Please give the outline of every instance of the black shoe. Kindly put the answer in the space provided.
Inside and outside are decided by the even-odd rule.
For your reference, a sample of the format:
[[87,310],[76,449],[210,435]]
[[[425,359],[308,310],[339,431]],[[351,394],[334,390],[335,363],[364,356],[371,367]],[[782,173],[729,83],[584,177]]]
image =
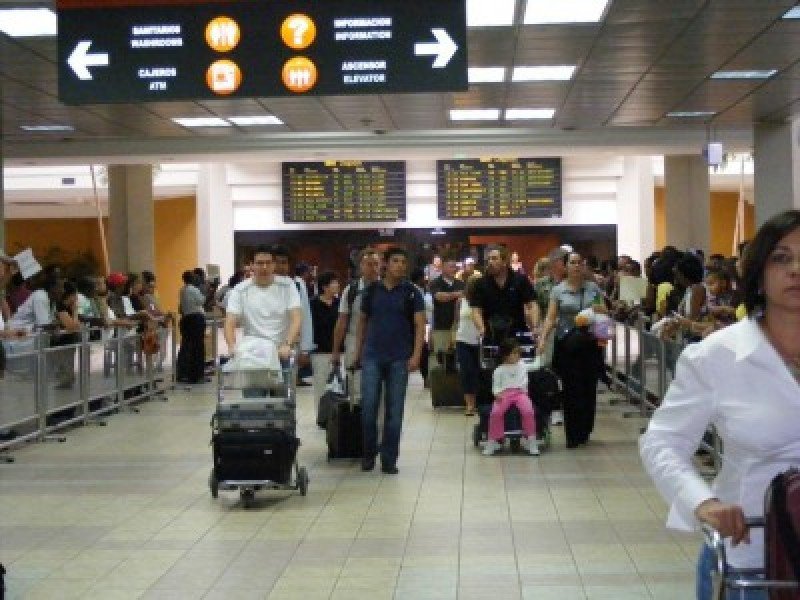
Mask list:
[[398,468],[394,465],[382,465],[381,468],[382,473],[386,474],[395,475],[399,473],[399,472]]
[[375,466],[375,460],[366,458],[367,459],[362,459],[361,466],[361,470],[364,471],[373,471]]
[[313,385],[312,383],[309,383],[302,380],[298,380],[296,385],[298,386],[296,387],[309,387]]
[[580,444],[579,442],[575,441],[571,441],[566,443],[566,448],[571,449],[577,448]]

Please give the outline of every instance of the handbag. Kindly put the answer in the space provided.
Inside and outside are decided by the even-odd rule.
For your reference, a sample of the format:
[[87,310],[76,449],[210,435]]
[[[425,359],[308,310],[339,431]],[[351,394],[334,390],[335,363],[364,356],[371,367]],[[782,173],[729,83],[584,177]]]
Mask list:
[[[800,580],[800,469],[791,468],[775,476],[768,487],[765,496],[765,572],[767,580]],[[769,600],[800,600],[800,589],[787,589],[769,588]]]
[[142,335],[142,351],[144,355],[149,356],[157,354],[160,348],[158,334],[154,326],[148,325]]

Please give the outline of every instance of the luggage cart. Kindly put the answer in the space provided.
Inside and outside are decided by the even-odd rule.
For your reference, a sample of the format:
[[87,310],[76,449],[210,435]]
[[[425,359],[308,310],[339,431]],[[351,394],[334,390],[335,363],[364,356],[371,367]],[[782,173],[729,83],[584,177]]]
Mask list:
[[[766,580],[764,569],[733,569],[728,565],[725,545],[722,535],[709,525],[703,524],[702,529],[706,544],[712,551],[715,557],[713,570],[711,575],[712,583],[712,600],[724,600],[726,591],[754,589],[779,590],[797,590],[800,586],[800,582],[793,580]],[[763,528],[766,520],[762,517],[752,517],[746,519],[746,524],[752,528]]]
[[[480,343],[480,370],[479,396],[491,396],[491,379],[492,371],[498,364],[498,356],[499,346],[495,344],[487,344],[482,337]],[[505,436],[508,440],[512,452],[519,452],[521,445],[521,439],[523,434],[519,412],[513,405],[505,414]],[[486,441],[488,429],[488,419],[492,404],[478,401],[478,422],[474,425],[472,439],[476,448]],[[529,373],[532,369],[537,347],[537,336],[530,332],[521,332],[516,334],[520,344],[522,362],[528,367]],[[537,399],[532,397],[531,400],[537,413],[537,430],[538,442],[540,450],[546,450],[550,444],[550,438],[549,429],[540,423],[539,408],[536,403]],[[483,386],[483,394],[480,393]]]
[[255,370],[227,372],[218,367],[217,380],[217,409],[211,420],[213,456],[213,464],[209,477],[209,486],[212,498],[217,498],[219,490],[238,490],[245,509],[252,506],[256,490],[298,490],[303,497],[307,494],[309,479],[306,468],[297,463],[297,449],[301,444],[296,435],[296,385],[297,367],[293,355],[280,371]]

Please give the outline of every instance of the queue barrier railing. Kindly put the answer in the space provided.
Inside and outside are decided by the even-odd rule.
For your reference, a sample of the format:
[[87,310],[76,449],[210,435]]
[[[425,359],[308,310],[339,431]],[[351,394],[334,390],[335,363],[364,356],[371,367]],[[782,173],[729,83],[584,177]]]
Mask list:
[[[634,323],[617,322],[615,333],[606,347],[607,361],[611,368],[612,387],[621,394],[611,400],[611,405],[623,401],[630,407],[623,411],[623,417],[648,419],[663,400],[673,378],[678,357],[687,344],[684,340],[665,339],[649,330],[647,319],[640,318]],[[713,425],[707,432],[700,446],[711,457],[711,464],[700,469],[703,475],[712,476],[719,471],[723,457],[723,442]],[[644,425],[639,431],[645,432]]]
[[[8,450],[28,442],[66,441],[65,430],[76,425],[105,425],[104,417],[112,413],[138,412],[137,403],[153,399],[167,401],[166,391],[175,388],[179,347],[175,327],[159,328],[159,351],[153,355],[143,353],[143,335],[132,330],[119,328],[85,328],[73,333],[40,331],[6,344],[7,365],[5,373],[0,374],[0,462],[14,462]],[[212,316],[207,321],[211,339],[211,356],[206,357],[211,366],[217,363],[217,339],[222,320]]]

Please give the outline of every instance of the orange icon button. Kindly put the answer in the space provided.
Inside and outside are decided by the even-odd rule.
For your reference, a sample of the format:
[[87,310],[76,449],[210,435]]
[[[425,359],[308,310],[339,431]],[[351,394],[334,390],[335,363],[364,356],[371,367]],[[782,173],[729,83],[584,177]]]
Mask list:
[[205,38],[209,47],[218,52],[228,52],[237,46],[241,37],[241,31],[237,22],[231,18],[226,16],[220,16],[211,20],[208,24],[205,31]]
[[313,88],[317,81],[318,73],[315,64],[310,60],[304,57],[295,57],[288,60],[284,65],[282,72],[282,79],[285,86],[291,91],[297,93],[303,93],[308,91]]
[[290,48],[297,50],[301,50],[306,48],[312,44],[316,36],[316,26],[314,22],[311,18],[303,14],[297,13],[289,16],[282,22],[280,33],[285,44]]
[[227,95],[233,93],[240,87],[242,80],[242,74],[240,69],[236,63],[226,59],[213,62],[206,72],[206,82],[210,90],[219,95]]

